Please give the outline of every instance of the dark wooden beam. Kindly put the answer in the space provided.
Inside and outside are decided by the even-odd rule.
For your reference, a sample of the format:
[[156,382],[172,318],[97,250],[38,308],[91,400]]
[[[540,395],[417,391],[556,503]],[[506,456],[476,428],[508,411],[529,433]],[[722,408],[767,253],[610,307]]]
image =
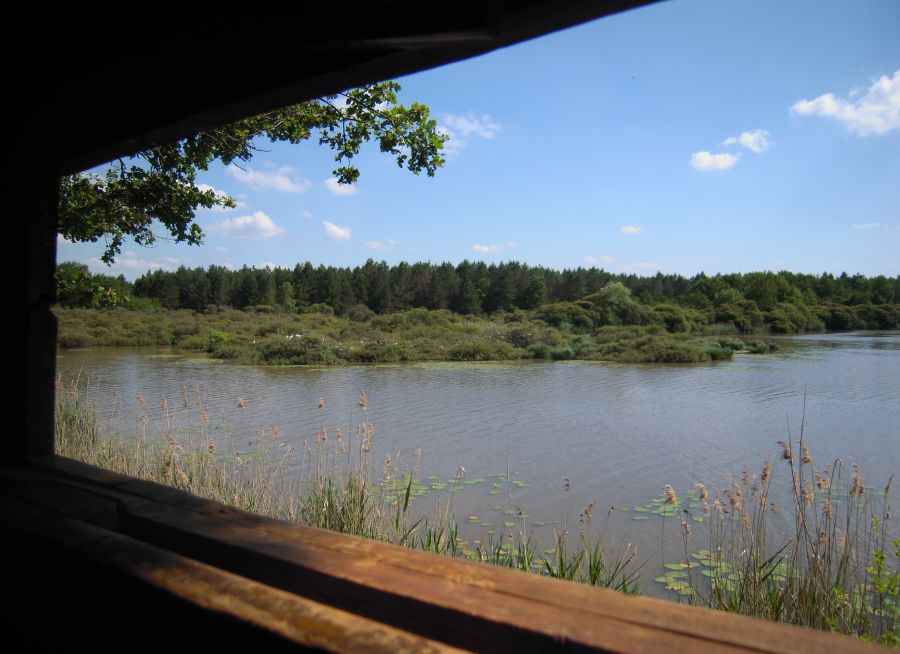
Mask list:
[[[140,481],[53,456],[30,467],[2,471],[0,479],[9,501],[25,503],[39,511],[57,510],[64,517],[120,534],[131,543],[151,547],[284,593],[355,615],[428,641],[479,652],[642,652],[671,654],[681,652],[761,652],[780,654],[803,652],[876,652],[881,648],[843,637],[650,598],[632,597],[613,591],[422,552],[260,517],[148,482]],[[135,565],[142,565],[143,555],[135,555]],[[115,521],[109,515],[109,506],[115,506]],[[99,503],[94,513],[89,509],[91,502]]]

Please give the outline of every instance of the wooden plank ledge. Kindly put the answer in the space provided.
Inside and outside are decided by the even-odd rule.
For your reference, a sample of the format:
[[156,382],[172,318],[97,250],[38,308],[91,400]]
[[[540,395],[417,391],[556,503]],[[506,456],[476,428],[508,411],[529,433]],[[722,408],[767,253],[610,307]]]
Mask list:
[[[57,484],[62,492],[88,492],[117,504],[122,534],[255,581],[434,640],[477,651],[507,651],[513,647],[526,651],[700,652],[787,652],[884,651],[881,647],[822,632],[773,623],[652,598],[631,597],[620,593],[407,549],[252,515],[180,492],[54,456],[19,474],[23,485]],[[46,490],[34,501],[47,502]]]

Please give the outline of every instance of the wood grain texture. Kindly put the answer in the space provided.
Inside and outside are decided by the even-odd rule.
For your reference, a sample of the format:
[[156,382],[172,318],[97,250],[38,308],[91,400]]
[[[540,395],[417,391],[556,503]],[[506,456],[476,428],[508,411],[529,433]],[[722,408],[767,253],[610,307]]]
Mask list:
[[139,581],[164,594],[193,606],[279,637],[289,644],[330,652],[354,652],[452,654],[459,650],[360,616],[283,591],[93,525],[62,516],[40,505],[50,497],[45,486],[44,492],[32,499],[26,491],[21,498],[4,497],[0,502],[0,519],[5,531],[19,525],[19,539],[24,534],[55,545],[55,555],[68,562],[103,569],[96,575],[102,578],[114,573]]
[[479,651],[507,651],[512,647],[526,651],[700,652],[717,651],[797,652],[882,651],[880,647],[829,634],[656,599],[630,597],[620,593],[402,548],[257,516],[166,488],[60,458],[49,458],[31,475],[47,475],[66,486],[85,489],[117,503],[122,533],[274,587],[433,639]]

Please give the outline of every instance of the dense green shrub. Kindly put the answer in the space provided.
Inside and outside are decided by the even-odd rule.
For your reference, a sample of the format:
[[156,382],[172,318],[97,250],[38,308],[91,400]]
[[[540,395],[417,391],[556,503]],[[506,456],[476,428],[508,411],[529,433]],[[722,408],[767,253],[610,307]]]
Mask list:
[[305,365],[314,364],[321,365],[334,364],[340,362],[331,343],[300,336],[289,339],[285,337],[272,337],[254,344],[250,351],[250,356],[254,362],[284,365]]
[[374,318],[376,313],[363,304],[357,304],[349,308],[345,314],[348,319],[352,321],[361,323],[366,322]]
[[561,302],[541,306],[536,310],[535,317],[555,327],[560,328],[566,323],[574,333],[588,333],[594,326],[593,316],[583,307],[573,302]]
[[330,306],[326,304],[319,303],[315,303],[306,307],[303,311],[303,313],[308,314],[318,314],[332,316],[335,314],[334,309]]
[[775,305],[773,309],[765,314],[765,319],[773,332],[786,333],[795,333],[807,331],[821,331],[826,327],[821,319],[806,305],[799,305],[783,302]]
[[450,361],[478,361],[505,360],[521,358],[523,352],[503,342],[492,343],[475,341],[468,341],[450,346],[445,351],[446,359]]

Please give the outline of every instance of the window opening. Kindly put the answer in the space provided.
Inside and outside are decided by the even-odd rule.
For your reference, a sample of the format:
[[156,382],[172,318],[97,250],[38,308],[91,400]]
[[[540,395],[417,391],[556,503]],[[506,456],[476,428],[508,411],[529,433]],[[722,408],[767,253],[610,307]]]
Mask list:
[[[136,248],[128,239],[76,245],[60,236],[58,451],[256,511],[442,553],[743,612],[773,589],[796,610],[784,619],[842,632],[889,638],[896,627],[896,528],[887,520],[900,353],[899,227],[890,221],[898,195],[897,46],[885,27],[898,9],[886,2],[864,12],[835,3],[809,31],[807,6],[769,7],[764,17],[754,5],[670,2],[607,18],[475,59],[400,79],[402,109],[393,110],[390,83],[352,92],[280,117],[265,128],[280,136],[312,112],[343,118],[298,144],[254,140],[249,147],[228,131],[182,145],[182,153],[231,148],[224,162],[199,168],[189,193],[175,186],[172,201],[209,205],[195,215],[206,237],[201,249],[157,240],[154,248]],[[97,186],[116,184],[132,160],[114,162],[63,182],[68,198],[95,203]],[[812,580],[815,562],[827,556],[826,595],[792,587],[794,579]],[[849,31],[860,46],[851,63],[825,45]],[[127,171],[147,198],[172,180],[146,178],[146,168]],[[69,238],[90,238],[98,225],[64,225]],[[163,166],[176,159],[171,147],[155,154]],[[381,147],[362,148],[357,140],[370,133]],[[152,236],[140,225],[133,240],[140,246]],[[370,122],[356,122],[355,106],[371,112]],[[854,563],[852,575],[838,580],[841,563]],[[174,238],[189,243],[199,236],[190,228]]]

